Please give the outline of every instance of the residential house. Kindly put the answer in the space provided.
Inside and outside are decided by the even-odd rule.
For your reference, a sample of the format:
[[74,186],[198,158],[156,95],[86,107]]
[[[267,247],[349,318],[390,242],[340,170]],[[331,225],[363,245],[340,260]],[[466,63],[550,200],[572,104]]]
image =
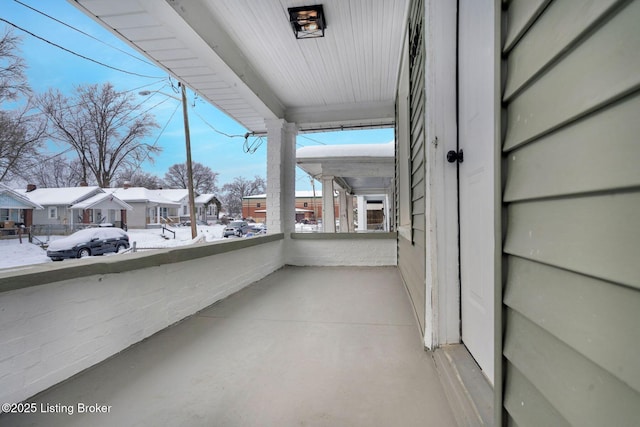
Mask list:
[[[190,220],[190,213],[187,189],[149,189],[142,187],[134,187],[127,186],[120,188],[105,189],[109,192],[117,196],[131,205],[133,209],[128,218],[128,228],[144,228],[158,226],[162,224],[171,224],[175,225]],[[206,222],[215,218],[217,213],[216,197],[212,194],[204,194],[195,197],[195,205],[197,212],[197,217]]]
[[[156,226],[165,223],[177,224],[181,222],[181,215],[182,209],[186,202],[184,201],[186,189],[181,192],[161,193],[167,190],[150,190],[143,187],[127,187],[120,188],[111,188],[106,190],[131,205],[133,209],[127,219],[127,224],[128,228],[144,228]],[[174,200],[164,197],[167,195],[178,200]]]
[[28,227],[33,224],[33,210],[43,210],[43,207],[5,185],[0,182],[0,227],[2,232],[13,233],[13,230],[9,231],[9,229],[13,229],[16,224],[22,224]]
[[[296,222],[300,222],[305,221],[314,223],[323,219],[322,210],[322,200],[321,193],[312,191],[300,190],[295,192],[295,218]],[[244,197],[242,203],[242,217],[253,219],[258,222],[266,222],[267,202],[267,194],[259,194]],[[339,206],[338,203],[337,193],[333,196],[334,212],[337,216]]]
[[[310,26],[296,15],[297,0],[250,2],[197,0],[161,2],[77,0],[72,3],[256,134],[267,134],[267,236],[146,255],[117,264],[117,273],[104,274],[103,261],[51,270],[46,267],[0,275],[0,303],[16,305],[20,318],[0,311],[0,324],[12,323],[2,338],[12,346],[0,376],[0,401],[22,401],[56,384],[275,271],[294,264],[296,280],[325,277],[328,288],[340,268],[309,270],[309,265],[360,265],[360,275],[377,264],[397,269],[407,290],[415,318],[416,345],[426,347],[425,364],[434,362],[458,425],[572,425],[576,426],[635,425],[640,417],[640,269],[637,261],[640,257],[640,167],[640,127],[640,1],[584,1],[410,0],[369,2],[332,0],[322,2],[328,25],[315,39],[297,39]],[[393,233],[294,233],[295,144],[298,133],[394,125],[395,129],[394,223]],[[303,421],[334,408],[346,408],[332,419],[343,421],[354,415],[395,411],[404,402],[390,399],[410,378],[397,375],[374,392],[373,380],[359,397],[374,393],[378,402],[359,407],[360,399],[344,403],[342,375],[327,375],[317,389],[328,390],[308,412],[298,411]],[[350,356],[365,364],[381,358],[390,363],[407,345],[388,343],[397,352],[385,359],[380,336],[362,338],[358,332],[327,343],[329,362],[340,365],[345,345],[357,340],[369,352]],[[283,387],[270,386],[268,396],[274,403],[288,388],[303,394],[317,386],[302,374],[290,377]],[[51,288],[59,298],[48,309],[57,313],[43,320],[38,295],[45,297]],[[107,288],[112,291],[101,302],[110,314],[91,317],[91,302]],[[233,407],[235,414],[264,409],[263,399],[254,398]],[[290,361],[295,373],[308,373],[318,366]],[[319,328],[323,335],[340,315],[327,309],[317,311],[334,315]],[[277,413],[262,411],[259,420],[277,425]],[[261,337],[262,316],[254,325],[251,343]],[[263,286],[251,296],[268,298],[269,286]],[[294,338],[309,344],[311,328]],[[163,355],[162,366],[180,354],[173,351]],[[50,345],[48,330],[58,331],[56,345]],[[136,302],[118,300],[117,295],[136,295]],[[299,293],[286,301],[310,302]],[[108,310],[134,308],[116,317]],[[435,411],[414,425],[431,423]],[[190,387],[206,378],[183,379]],[[425,405],[431,399],[419,391],[418,400]],[[82,318],[83,334],[71,329]],[[73,295],[73,313],[63,303]],[[387,327],[385,334],[400,337],[400,332]],[[470,386],[474,372],[484,381]],[[363,288],[360,296],[363,301],[373,288]],[[247,392],[261,384],[247,380]],[[179,350],[199,352],[197,344]],[[382,374],[383,367],[369,376],[369,381]],[[188,410],[201,414],[190,399]],[[140,276],[149,284],[140,292]],[[230,321],[215,323],[223,330]],[[169,407],[178,393],[170,393]],[[247,24],[259,16],[259,25]]]
[[195,197],[195,206],[197,210],[197,220],[207,223],[213,222],[218,220],[218,216],[220,211],[221,204],[214,194],[207,193],[201,194]]
[[87,186],[52,188],[38,188],[34,185],[30,185],[26,190],[18,190],[23,196],[43,207],[43,210],[33,211],[33,225],[47,226],[49,230],[66,233],[72,231],[78,227],[90,224],[99,224],[110,223],[119,226],[126,222],[126,212],[133,208],[117,197],[96,186]]

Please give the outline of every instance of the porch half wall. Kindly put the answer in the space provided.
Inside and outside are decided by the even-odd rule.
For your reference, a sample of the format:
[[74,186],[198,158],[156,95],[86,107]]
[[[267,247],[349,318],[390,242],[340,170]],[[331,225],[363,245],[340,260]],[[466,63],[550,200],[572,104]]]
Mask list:
[[0,402],[20,402],[114,355],[130,346],[224,298],[284,266],[284,242],[282,233],[263,237],[160,251],[68,261],[53,266],[49,264],[20,270],[0,273],[0,358]]
[[291,233],[291,239],[287,240],[286,251],[286,261],[287,265],[304,266],[397,266],[397,236],[396,232],[384,233],[374,233]]

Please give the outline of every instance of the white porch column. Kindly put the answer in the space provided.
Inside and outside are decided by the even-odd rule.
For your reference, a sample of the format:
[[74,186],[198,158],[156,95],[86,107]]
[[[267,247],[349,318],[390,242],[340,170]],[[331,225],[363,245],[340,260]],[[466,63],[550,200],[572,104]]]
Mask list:
[[349,194],[346,196],[347,216],[348,227],[346,231],[350,232],[354,232],[354,221],[353,212],[354,208],[353,203],[353,196]]
[[289,123],[282,119],[265,120],[267,128],[267,195],[266,199],[267,207],[266,220],[268,233],[290,233],[294,231],[295,217],[295,141],[297,133],[297,127],[293,124]]
[[367,207],[366,200],[364,196],[357,196],[358,214],[358,231],[367,231]]
[[329,232],[336,233],[335,222],[334,199],[334,193],[333,176],[322,176],[322,214],[323,232]]
[[338,189],[339,199],[339,232],[349,232],[348,221],[348,207],[347,198],[348,196],[346,190],[342,189]]
[[384,211],[383,228],[386,232],[390,231],[390,223],[391,219],[390,210],[390,197],[388,193],[385,195],[384,204]]

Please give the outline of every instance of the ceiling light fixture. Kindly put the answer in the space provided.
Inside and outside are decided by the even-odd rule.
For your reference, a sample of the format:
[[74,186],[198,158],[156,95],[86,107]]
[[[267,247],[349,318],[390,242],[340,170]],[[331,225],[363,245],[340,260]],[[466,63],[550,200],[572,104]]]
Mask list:
[[309,6],[290,8],[288,10],[290,23],[297,39],[317,38],[324,37],[324,31],[326,27],[326,18],[325,18],[322,5],[316,5],[314,6]]

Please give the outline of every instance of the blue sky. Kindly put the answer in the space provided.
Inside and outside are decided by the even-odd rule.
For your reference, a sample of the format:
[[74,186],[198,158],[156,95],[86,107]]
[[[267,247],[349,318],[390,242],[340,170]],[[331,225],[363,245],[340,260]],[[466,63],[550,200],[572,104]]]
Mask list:
[[[41,93],[55,87],[68,94],[78,85],[111,82],[118,91],[158,91],[174,95],[166,73],[153,65],[123,42],[64,0],[3,0],[1,18],[53,43],[94,60],[141,76],[124,73],[76,56],[0,21],[3,33],[8,26],[22,39],[21,54],[27,65],[27,77],[34,92]],[[266,141],[252,154],[244,153],[244,138],[230,138],[215,132],[212,128],[229,135],[243,135],[247,130],[211,105],[189,92],[190,107],[189,116],[193,161],[203,163],[219,174],[219,186],[239,176],[249,178],[258,175],[266,178]],[[171,165],[186,161],[184,127],[180,108],[170,117],[180,102],[170,98],[150,111],[161,126],[150,139],[164,149],[153,163],[145,162],[140,169],[162,177]],[[297,147],[330,144],[384,143],[393,140],[393,129],[334,132],[298,135]],[[296,190],[311,190],[310,180],[306,174],[297,168]],[[161,101],[164,95],[159,93],[139,98],[144,108],[150,108]],[[93,36],[105,43],[97,41],[31,9],[35,9]],[[51,146],[52,154],[58,149]]]

